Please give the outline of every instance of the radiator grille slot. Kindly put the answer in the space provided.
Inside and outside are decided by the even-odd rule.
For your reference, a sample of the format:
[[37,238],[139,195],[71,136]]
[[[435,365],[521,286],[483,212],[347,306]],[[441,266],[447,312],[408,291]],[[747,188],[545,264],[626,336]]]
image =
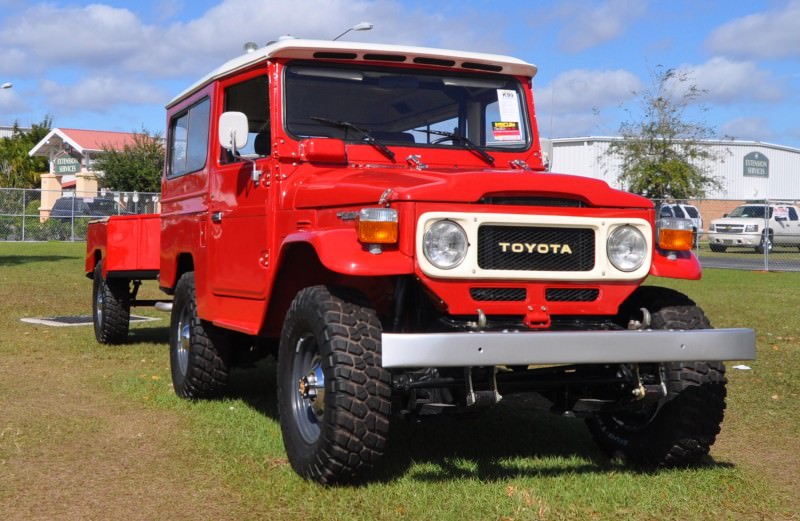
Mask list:
[[517,301],[524,301],[526,298],[526,290],[523,288],[470,288],[470,294],[473,299],[477,301],[504,301],[508,302]]
[[547,288],[545,291],[545,299],[550,302],[591,302],[596,301],[599,295],[599,290],[586,288],[577,289],[571,288]]
[[565,271],[569,272],[590,271],[594,268],[595,257],[594,230],[586,228],[539,227],[483,225],[478,229],[478,264],[480,268],[488,270],[553,271]]

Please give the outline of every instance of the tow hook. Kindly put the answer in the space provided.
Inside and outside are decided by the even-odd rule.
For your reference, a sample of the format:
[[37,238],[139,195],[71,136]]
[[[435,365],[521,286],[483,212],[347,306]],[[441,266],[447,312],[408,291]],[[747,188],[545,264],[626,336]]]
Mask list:
[[644,308],[639,308],[642,313],[642,319],[641,321],[633,319],[630,320],[628,324],[628,330],[638,330],[649,329],[651,325],[651,314],[648,309]]

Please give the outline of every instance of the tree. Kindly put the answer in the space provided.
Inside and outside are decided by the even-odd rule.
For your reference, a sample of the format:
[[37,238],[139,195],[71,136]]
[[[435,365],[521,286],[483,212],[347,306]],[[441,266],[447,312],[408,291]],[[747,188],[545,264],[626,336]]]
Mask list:
[[133,144],[125,145],[122,150],[115,150],[108,146],[103,146],[103,152],[97,156],[93,163],[92,169],[104,172],[99,178],[100,186],[113,190],[122,191],[156,192],[160,191],[161,176],[165,154],[164,144],[160,134],[144,130],[134,135]]
[[715,162],[722,161],[723,157],[702,142],[715,137],[714,131],[701,121],[688,120],[689,109],[697,107],[701,114],[708,109],[698,104],[699,98],[706,92],[690,82],[689,73],[658,67],[652,74],[652,86],[641,93],[633,92],[638,96],[641,107],[641,120],[633,118],[620,124],[619,130],[620,140],[612,142],[607,153],[621,159],[621,173],[617,179],[627,190],[654,199],[685,199],[703,197],[707,190],[720,187],[719,181],[710,174],[711,165]]
[[47,157],[29,157],[28,152],[51,131],[52,117],[48,116],[44,117],[41,123],[33,124],[30,131],[26,131],[20,128],[18,122],[14,123],[11,137],[5,137],[0,140],[0,187],[11,188],[38,188],[41,173],[47,173],[49,169]]

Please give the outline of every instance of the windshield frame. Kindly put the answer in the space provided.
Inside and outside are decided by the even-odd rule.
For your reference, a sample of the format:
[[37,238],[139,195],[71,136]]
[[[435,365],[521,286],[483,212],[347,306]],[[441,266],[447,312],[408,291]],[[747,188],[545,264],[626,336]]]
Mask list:
[[[460,130],[464,123],[466,108],[458,106],[458,133],[471,140],[476,133],[480,135],[480,140],[475,142],[478,147],[494,153],[499,152],[518,153],[529,151],[534,144],[535,129],[531,122],[528,104],[528,92],[523,81],[512,75],[405,66],[406,65],[385,66],[361,63],[346,63],[297,60],[286,63],[282,69],[282,127],[287,136],[298,141],[303,139],[315,137],[335,137],[348,143],[370,145],[355,133],[344,133],[337,135],[317,129],[301,129],[292,114],[295,93],[292,84],[300,75],[289,76],[304,67],[330,73],[329,75],[319,74],[317,78],[351,80],[346,76],[361,72],[378,77],[394,78],[401,85],[405,77],[409,83],[414,79],[442,79],[442,92],[447,88],[461,88],[465,93],[468,88],[481,89],[481,81],[485,84],[481,93],[482,97],[493,91],[513,91],[516,96],[516,111],[520,135],[519,140],[504,142],[498,139],[490,140],[498,135],[491,130],[495,127],[490,119],[493,114],[488,108],[495,104],[499,115],[499,100],[487,101],[475,95],[465,101],[478,110],[478,115],[472,115],[472,129]],[[396,119],[387,120],[387,126],[375,128],[359,120],[353,121],[346,112],[310,113],[316,109],[308,109],[309,114],[299,118],[304,121],[311,116],[319,116],[346,122],[363,128],[389,147],[414,147],[460,151],[469,150],[469,146],[459,139],[451,140],[442,137],[441,143],[434,143],[441,137],[417,127],[423,126],[420,120],[408,118],[405,123],[414,122],[401,130],[385,131]],[[428,129],[433,130],[443,121],[450,122],[457,119],[452,117],[440,121],[428,122]],[[406,89],[405,94],[412,95],[419,89],[412,87]],[[393,139],[390,134],[406,134],[402,140]],[[449,109],[453,110],[459,102],[453,101]]]

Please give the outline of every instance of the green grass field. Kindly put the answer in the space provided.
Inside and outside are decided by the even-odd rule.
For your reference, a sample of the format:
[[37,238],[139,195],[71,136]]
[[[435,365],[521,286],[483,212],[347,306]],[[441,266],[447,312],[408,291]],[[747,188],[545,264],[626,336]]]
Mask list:
[[[231,396],[225,400],[193,403],[180,400],[173,394],[169,376],[167,315],[138,308],[135,312],[161,320],[133,326],[130,344],[114,347],[96,344],[91,326],[57,328],[21,323],[23,317],[91,314],[91,282],[83,276],[83,243],[0,244],[0,477],[0,510],[4,519],[281,519],[345,520],[402,519],[460,520],[607,519],[797,519],[800,503],[795,484],[800,481],[800,319],[800,274],[707,270],[702,281],[649,280],[686,292],[702,306],[716,327],[753,327],[757,332],[758,360],[746,363],[752,370],[728,369],[728,406],[725,422],[707,465],[699,468],[643,473],[606,459],[594,445],[582,421],[537,412],[526,400],[508,399],[476,420],[445,419],[423,424],[395,423],[382,479],[362,487],[325,488],[302,480],[290,469],[281,442],[274,392],[274,362],[235,373]],[[159,293],[151,286],[145,290],[155,298]]]

